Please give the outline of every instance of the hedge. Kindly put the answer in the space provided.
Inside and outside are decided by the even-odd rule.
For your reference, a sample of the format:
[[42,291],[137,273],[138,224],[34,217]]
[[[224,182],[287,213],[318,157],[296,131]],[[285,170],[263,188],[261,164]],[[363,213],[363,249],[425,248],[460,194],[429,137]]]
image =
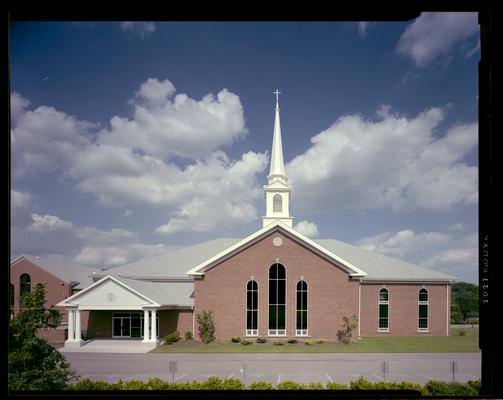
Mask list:
[[469,381],[465,383],[451,382],[430,381],[423,385],[406,382],[379,382],[375,383],[367,381],[361,377],[348,385],[331,382],[325,385],[318,383],[303,384],[291,381],[284,381],[274,387],[270,382],[258,381],[251,383],[247,388],[238,378],[223,379],[213,376],[201,382],[195,381],[184,383],[173,383],[156,378],[150,378],[147,382],[139,381],[120,381],[116,383],[111,383],[86,379],[79,381],[68,386],[66,390],[77,390],[81,391],[88,390],[96,391],[113,390],[241,390],[245,389],[254,390],[318,390],[322,389],[335,390],[415,390],[426,396],[479,396],[481,381]]

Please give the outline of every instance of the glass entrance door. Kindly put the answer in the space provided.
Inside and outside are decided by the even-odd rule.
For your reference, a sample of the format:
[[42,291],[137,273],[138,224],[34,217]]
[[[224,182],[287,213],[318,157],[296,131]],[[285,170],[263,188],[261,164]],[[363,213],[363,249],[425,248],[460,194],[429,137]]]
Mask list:
[[119,316],[113,316],[113,337],[131,337],[131,319],[129,315],[127,317]]

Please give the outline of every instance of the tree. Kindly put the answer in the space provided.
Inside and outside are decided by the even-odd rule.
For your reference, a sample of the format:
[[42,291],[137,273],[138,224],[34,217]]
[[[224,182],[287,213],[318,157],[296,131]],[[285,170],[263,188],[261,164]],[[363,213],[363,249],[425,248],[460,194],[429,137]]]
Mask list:
[[452,301],[453,309],[461,314],[463,320],[466,321],[469,316],[478,315],[478,296],[479,292],[478,285],[473,284],[465,282],[458,282],[452,285]]
[[57,390],[64,389],[68,382],[76,378],[76,374],[69,370],[70,365],[62,355],[45,340],[37,336],[37,330],[45,328],[57,328],[62,318],[61,313],[53,308],[45,309],[45,286],[37,286],[34,292],[23,294],[23,309],[16,317],[11,320],[9,328],[8,382],[9,390]]
[[212,311],[203,310],[201,314],[197,314],[196,318],[199,326],[199,335],[204,343],[208,343],[215,340],[214,334],[215,330],[214,324],[213,315]]
[[355,315],[350,316],[352,317],[343,316],[343,329],[338,331],[337,334],[338,339],[344,343],[345,344],[349,344],[351,339],[353,330],[357,328],[358,324],[358,317]]

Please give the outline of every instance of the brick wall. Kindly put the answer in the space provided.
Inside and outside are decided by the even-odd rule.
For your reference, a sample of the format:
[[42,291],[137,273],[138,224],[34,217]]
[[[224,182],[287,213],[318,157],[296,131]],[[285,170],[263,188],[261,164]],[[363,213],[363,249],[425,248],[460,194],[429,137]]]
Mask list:
[[[450,307],[450,292],[447,300],[447,284],[424,284],[364,284],[361,289],[361,336],[443,336],[449,334],[448,326]],[[378,291],[384,287],[389,290],[389,332],[378,332]],[[423,287],[427,289],[429,294],[428,321],[428,332],[418,332],[418,292]]]
[[[315,338],[336,339],[337,330],[342,328],[342,316],[358,315],[358,282],[351,281],[345,271],[279,232],[276,231],[244,250],[206,272],[204,278],[195,280],[195,313],[200,313],[203,309],[214,311],[216,338],[229,338],[233,336],[245,336],[246,322],[246,285],[253,275],[259,286],[258,312],[259,316],[259,335],[267,337],[268,323],[268,276],[270,266],[276,263],[276,259],[286,267],[286,336],[295,336],[296,283],[302,278],[308,283],[308,322],[309,336]],[[284,243],[279,247],[273,246],[273,237],[280,237]]]

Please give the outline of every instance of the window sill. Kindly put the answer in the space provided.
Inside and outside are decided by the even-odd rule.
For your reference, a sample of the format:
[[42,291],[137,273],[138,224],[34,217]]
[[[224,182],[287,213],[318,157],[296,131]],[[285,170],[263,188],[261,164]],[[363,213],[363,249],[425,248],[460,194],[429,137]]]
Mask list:
[[389,333],[390,332],[389,328],[388,330],[379,330],[376,332],[381,333]]

